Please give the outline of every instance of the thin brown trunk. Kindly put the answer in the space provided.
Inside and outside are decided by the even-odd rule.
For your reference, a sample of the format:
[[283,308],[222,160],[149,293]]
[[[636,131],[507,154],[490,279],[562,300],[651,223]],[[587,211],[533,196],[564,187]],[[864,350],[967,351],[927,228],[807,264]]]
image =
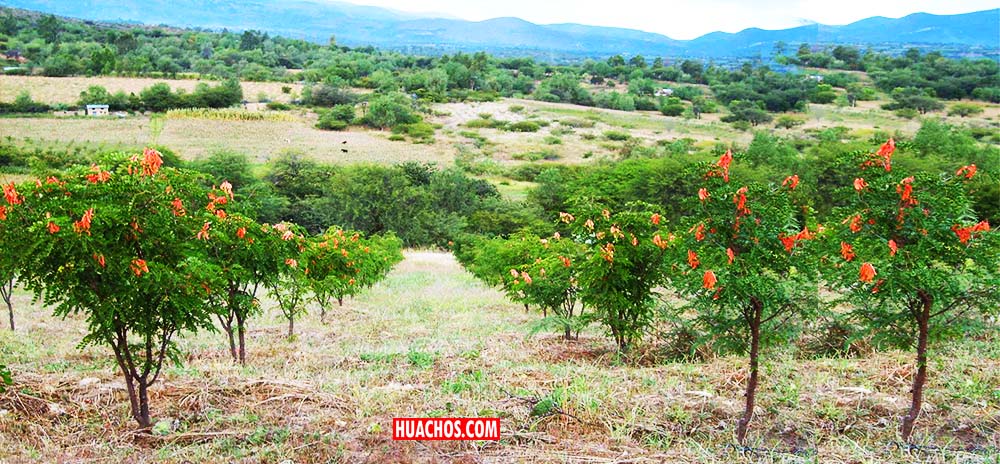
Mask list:
[[229,342],[230,350],[231,355],[234,361],[238,361],[238,356],[236,343],[235,336],[234,332],[231,326],[229,326],[224,329],[226,330]]
[[13,310],[12,302],[10,297],[5,296],[4,299],[8,309],[10,328],[11,331],[15,331],[15,322]]
[[337,297],[338,305],[342,307],[343,305],[343,297]]
[[749,310],[753,312],[747,319],[750,324],[751,336],[751,340],[749,357],[750,365],[750,374],[747,383],[745,397],[745,407],[743,415],[738,421],[737,434],[737,440],[740,445],[744,445],[749,424],[752,418],[754,410],[756,389],[758,385],[759,359],[760,330],[763,308],[763,304],[757,298],[752,298]]
[[913,380],[913,384],[911,392],[911,405],[907,415],[902,418],[901,431],[903,442],[910,442],[914,425],[921,410],[924,386],[927,378],[927,351],[930,314],[934,299],[924,291],[919,291],[920,311],[917,315],[918,330],[917,351],[917,370]]
[[288,337],[289,339],[293,338],[294,334],[294,315],[290,315],[288,318]]
[[245,334],[246,330],[245,325],[245,321],[237,314],[237,327],[239,346],[239,363],[245,365],[246,363],[246,349]]
[[15,322],[12,301],[12,295],[14,279],[10,279],[10,280],[0,285],[0,292],[6,304],[8,311],[10,330],[15,332]]
[[148,387],[147,378],[138,378],[138,398],[139,406],[137,415],[134,411],[135,417],[140,426],[140,428],[147,429],[152,426],[151,421],[149,408]]
[[529,311],[529,305],[526,303],[524,303],[524,308],[526,313],[530,312]]

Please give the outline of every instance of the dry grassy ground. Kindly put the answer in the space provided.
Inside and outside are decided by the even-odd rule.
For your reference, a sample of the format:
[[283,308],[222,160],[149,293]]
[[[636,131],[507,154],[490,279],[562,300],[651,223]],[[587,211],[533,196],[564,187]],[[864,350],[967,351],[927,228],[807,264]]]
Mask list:
[[[448,253],[411,251],[385,282],[328,315],[329,325],[321,324],[314,312],[298,324],[300,335],[292,342],[284,338],[285,325],[270,301],[264,300],[265,314],[253,320],[248,342],[251,352],[248,367],[231,363],[221,333],[183,337],[184,366],[168,368],[160,383],[152,389],[153,416],[173,425],[171,434],[156,436],[134,434],[122,381],[106,348],[75,348],[86,328],[80,319],[56,320],[22,293],[17,298],[18,332],[0,331],[0,357],[14,370],[16,385],[0,397],[0,462],[653,462],[811,462],[834,463],[930,462],[997,462],[996,451],[1000,443],[1000,348],[993,337],[935,347],[926,413],[918,422],[918,441],[928,446],[908,453],[894,446],[898,417],[905,407],[912,357],[902,352],[875,352],[859,358],[805,358],[791,347],[766,353],[758,411],[750,432],[755,451],[744,455],[730,448],[746,372],[742,358],[724,357],[695,362],[674,362],[661,355],[662,342],[650,337],[638,361],[618,362],[607,340],[596,332],[585,333],[579,342],[563,342],[553,335],[525,336],[538,314],[528,314],[463,271]],[[392,416],[501,416],[501,442],[395,442],[390,439]],[[554,399],[559,407],[532,415],[533,403],[540,398]]]

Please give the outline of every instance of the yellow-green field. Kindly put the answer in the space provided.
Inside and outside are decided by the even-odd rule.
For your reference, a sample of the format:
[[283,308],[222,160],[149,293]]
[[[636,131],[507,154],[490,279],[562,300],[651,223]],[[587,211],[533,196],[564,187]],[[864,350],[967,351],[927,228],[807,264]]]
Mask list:
[[[55,319],[22,292],[15,297],[18,332],[0,331],[0,354],[13,371],[16,384],[0,397],[0,462],[499,462],[608,463],[801,462],[836,463],[995,462],[1000,440],[1000,346],[993,335],[934,347],[925,411],[919,420],[916,442],[928,446],[908,452],[896,447],[898,418],[907,405],[913,357],[901,351],[867,352],[856,358],[813,357],[795,345],[767,352],[750,440],[755,451],[744,455],[730,448],[747,370],[741,357],[714,357],[686,362],[672,360],[664,354],[677,341],[650,335],[633,361],[617,361],[610,342],[595,330],[585,332],[577,342],[565,342],[554,335],[525,336],[540,316],[506,300],[500,292],[481,285],[444,252],[410,251],[386,281],[341,307],[330,308],[327,325],[320,323],[315,306],[298,325],[298,337],[287,341],[285,323],[271,300],[263,299],[264,315],[251,320],[248,366],[233,365],[221,332],[182,337],[183,365],[170,367],[151,390],[152,416],[169,424],[164,435],[136,434],[129,414],[124,386],[109,350],[97,347],[76,348],[86,329],[80,318]],[[393,442],[390,429],[393,416],[501,416],[501,442]],[[555,408],[535,408],[540,399],[554,399]]]

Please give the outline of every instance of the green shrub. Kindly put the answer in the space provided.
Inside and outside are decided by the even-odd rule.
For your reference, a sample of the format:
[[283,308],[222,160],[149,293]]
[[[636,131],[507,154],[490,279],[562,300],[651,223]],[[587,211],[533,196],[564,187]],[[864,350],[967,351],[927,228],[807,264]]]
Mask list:
[[558,137],[554,136],[548,136],[544,138],[545,143],[551,145],[558,145],[562,144],[562,140]]
[[276,101],[272,101],[266,104],[267,109],[275,111],[285,111],[290,110],[293,108],[288,104]]
[[524,111],[525,107],[522,105],[511,105],[508,110],[514,113],[520,113]]
[[594,121],[583,119],[566,119],[559,121],[560,125],[573,128],[590,128],[594,127],[595,123]]
[[337,118],[335,114],[332,112],[327,112],[321,115],[315,127],[322,130],[333,130],[338,131],[345,130],[349,124],[342,120]]
[[514,123],[507,126],[507,129],[514,132],[537,132],[541,127],[538,123],[531,121],[519,121],[521,122]]
[[603,134],[606,139],[613,141],[626,141],[632,137],[627,133],[619,131],[607,131]]
[[777,119],[775,123],[775,127],[789,129],[802,125],[806,122],[802,119],[794,116],[788,115],[782,115]]

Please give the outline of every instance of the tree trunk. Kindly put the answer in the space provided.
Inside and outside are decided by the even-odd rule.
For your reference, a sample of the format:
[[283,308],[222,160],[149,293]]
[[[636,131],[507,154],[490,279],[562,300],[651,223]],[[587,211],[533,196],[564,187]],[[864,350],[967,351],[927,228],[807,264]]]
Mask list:
[[338,304],[341,308],[343,305],[343,297],[339,297],[337,298]]
[[927,352],[930,312],[933,304],[932,296],[921,290],[919,294],[921,307],[917,316],[918,328],[917,353],[917,371],[914,377],[911,393],[911,405],[907,415],[902,418],[901,430],[902,440],[910,443],[914,424],[921,410],[924,386],[927,378]]
[[246,351],[245,332],[246,332],[244,320],[237,315],[237,326],[239,346],[239,360],[240,364],[245,365],[246,363]]
[[138,412],[134,411],[133,414],[140,426],[140,428],[147,429],[151,427],[151,421],[149,408],[148,389],[147,379],[143,378],[138,378],[138,397],[139,407]]
[[745,397],[745,407],[743,415],[738,421],[737,434],[737,440],[740,445],[744,445],[749,424],[752,418],[754,410],[756,389],[758,384],[759,358],[760,330],[763,306],[761,301],[752,297],[750,310],[753,312],[747,319],[750,324],[751,334],[751,341],[749,357],[750,365],[750,374],[747,383]]
[[530,312],[529,311],[529,305],[526,303],[524,303],[524,308],[526,313]]
[[8,281],[0,284],[0,293],[6,304],[8,311],[10,330],[15,332],[15,322],[12,301],[12,295],[14,280],[13,278]]
[[226,330],[229,342],[230,350],[231,355],[234,361],[238,360],[237,346],[236,345],[235,335],[231,326],[226,328]]
[[294,315],[291,315],[288,319],[289,324],[288,325],[288,339],[292,339],[294,335]]
[[10,297],[5,295],[4,299],[8,309],[10,328],[11,331],[15,331],[15,322],[13,310],[12,302]]

